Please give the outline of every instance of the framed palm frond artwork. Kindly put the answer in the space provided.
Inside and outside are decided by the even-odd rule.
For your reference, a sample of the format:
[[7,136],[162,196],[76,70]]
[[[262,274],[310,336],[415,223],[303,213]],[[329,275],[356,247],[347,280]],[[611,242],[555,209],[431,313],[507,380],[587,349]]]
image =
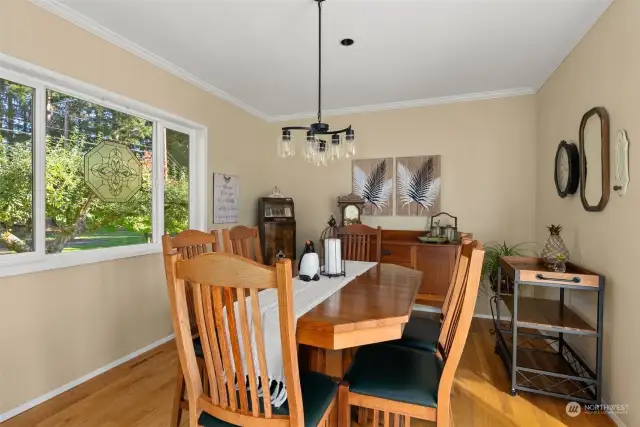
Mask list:
[[366,215],[389,216],[393,213],[392,203],[393,181],[393,158],[386,158],[384,159],[365,159],[353,160],[352,165],[352,193],[365,199],[365,203],[362,214]]
[[435,155],[433,156],[420,156],[396,158],[396,215],[409,216],[431,216],[440,212],[441,208],[441,156]]

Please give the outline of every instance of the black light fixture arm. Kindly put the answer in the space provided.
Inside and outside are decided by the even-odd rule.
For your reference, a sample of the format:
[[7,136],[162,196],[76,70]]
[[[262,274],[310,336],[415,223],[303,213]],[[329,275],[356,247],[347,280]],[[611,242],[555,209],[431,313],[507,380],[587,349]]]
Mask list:
[[304,130],[308,131],[312,129],[310,127],[298,126],[287,126],[289,127],[284,127],[283,126],[282,131],[299,130]]
[[331,135],[343,133],[349,133],[347,132],[351,131],[351,126],[348,127],[340,130],[332,131],[328,131],[322,132],[322,134]]
[[294,130],[300,130],[311,131],[315,135],[330,135],[343,133],[347,133],[352,130],[352,126],[339,130],[332,131],[326,130],[327,131],[316,130],[312,127],[296,126],[290,126],[284,127],[282,129],[283,132]]

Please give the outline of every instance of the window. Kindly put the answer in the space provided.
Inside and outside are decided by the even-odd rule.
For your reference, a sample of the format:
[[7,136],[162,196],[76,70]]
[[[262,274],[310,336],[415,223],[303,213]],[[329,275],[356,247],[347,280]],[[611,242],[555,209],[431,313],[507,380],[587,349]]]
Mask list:
[[[145,119],[117,111],[52,90],[46,90],[47,115],[45,171],[46,235],[46,253],[53,253],[88,250],[98,248],[148,243],[152,241],[152,179],[153,123]],[[111,164],[121,158],[120,147],[126,147],[135,158],[130,160],[133,165],[124,165],[124,172],[132,171],[129,176],[141,175],[141,187],[128,199],[119,200],[118,195],[131,196],[125,192],[126,184]],[[96,147],[105,141],[114,143],[101,153],[97,153],[99,167],[104,166],[96,189],[87,180],[85,166]],[[134,166],[139,161],[140,171]],[[94,161],[91,169],[96,170]],[[116,186],[108,187],[114,181]],[[183,178],[188,181],[188,174]]]
[[33,110],[34,92],[33,88],[0,78],[0,255],[28,252],[34,251],[33,228],[33,193]]
[[161,235],[166,232],[174,234],[188,228],[205,229],[206,184],[206,128],[148,106],[3,55],[0,59],[0,276],[9,275],[158,252]]
[[189,220],[189,153],[190,135],[186,133],[181,132],[170,129],[165,129],[165,154],[164,181],[164,228],[166,233],[175,234],[188,228]]

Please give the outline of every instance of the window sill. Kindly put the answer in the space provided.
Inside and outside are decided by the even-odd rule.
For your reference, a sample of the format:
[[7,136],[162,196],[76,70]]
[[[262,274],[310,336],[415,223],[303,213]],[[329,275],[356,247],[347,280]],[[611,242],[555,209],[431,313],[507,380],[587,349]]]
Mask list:
[[[54,254],[50,254],[17,263],[0,265],[0,277],[6,277],[44,271],[77,266],[145,255],[157,253],[161,253],[161,246],[158,242],[157,243],[144,244],[109,248],[97,249],[78,252]],[[0,262],[7,256],[7,261],[11,262],[12,255],[4,255],[0,257]]]

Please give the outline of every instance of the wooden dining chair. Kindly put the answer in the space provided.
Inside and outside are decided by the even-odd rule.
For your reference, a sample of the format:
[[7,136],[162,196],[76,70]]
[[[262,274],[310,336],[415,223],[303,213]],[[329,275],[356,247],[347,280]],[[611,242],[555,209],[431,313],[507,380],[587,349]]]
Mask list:
[[453,309],[444,321],[437,345],[436,354],[402,346],[378,344],[363,347],[358,351],[340,386],[339,395],[340,427],[347,427],[351,425],[351,405],[373,410],[373,426],[377,426],[381,419],[388,427],[392,416],[394,427],[409,427],[412,418],[434,421],[438,427],[449,427],[452,423],[450,398],[455,374],[461,357],[471,324],[480,282],[484,252],[475,241],[462,246],[460,264],[467,264],[463,276],[463,284],[457,294],[452,294]]
[[229,229],[223,229],[222,234],[225,250],[226,252],[235,254],[255,261],[259,263],[263,263],[263,259],[260,242],[258,227],[248,227],[240,225]]
[[[219,251],[218,234],[215,230],[210,233],[197,230],[185,230],[172,237],[167,234],[162,237],[163,253],[166,254],[179,253],[182,259],[189,259],[204,253],[215,252]],[[181,422],[183,410],[188,409],[188,402],[184,397],[186,384],[180,367],[178,367],[178,375],[173,407],[169,427],[178,427]],[[195,311],[193,304],[193,300],[190,286],[187,286],[187,305],[189,317],[189,324],[191,325],[194,349],[201,368],[204,367],[203,353],[200,339],[197,334],[197,329]]]
[[461,260],[461,249],[463,245],[473,242],[470,238],[463,238],[457,248],[453,274],[452,273],[451,281],[443,302],[439,318],[426,317],[418,315],[414,312],[411,317],[405,328],[401,339],[388,343],[410,347],[427,351],[435,352],[437,348],[437,343],[443,322],[449,314],[453,306],[451,302],[455,294],[459,293],[459,289],[463,284],[468,260]]
[[[397,345],[435,353],[437,349],[437,344],[438,340],[444,320],[454,306],[450,304],[455,290],[459,289],[463,284],[467,266],[467,260],[461,260],[461,249],[463,245],[471,243],[473,239],[463,237],[460,244],[456,249],[456,255],[454,267],[450,285],[445,296],[440,315],[438,318],[428,317],[421,316],[414,312],[411,316],[403,331],[401,339],[384,343],[390,345]],[[358,424],[362,425],[366,424],[371,413],[364,408],[358,408]]]
[[381,234],[382,230],[381,227],[374,228],[361,224],[353,224],[340,228],[337,235],[341,239],[342,255],[343,260],[362,261],[371,261],[380,262],[381,258]]
[[[180,260],[177,254],[165,254],[165,261],[172,317],[181,365],[186,382],[189,405],[189,427],[226,427],[230,425],[257,427],[335,427],[337,419],[336,408],[337,383],[323,373],[299,372],[293,308],[292,273],[291,260],[279,260],[273,268],[230,253],[219,252],[201,255],[187,260]],[[259,292],[264,289],[275,289],[277,294],[281,346],[288,401],[279,408],[271,404],[270,377],[266,361],[265,340],[261,317]],[[209,387],[204,389],[191,336],[185,280],[193,287],[194,302],[198,331],[202,341]],[[244,364],[241,358],[241,348],[249,355]]]

